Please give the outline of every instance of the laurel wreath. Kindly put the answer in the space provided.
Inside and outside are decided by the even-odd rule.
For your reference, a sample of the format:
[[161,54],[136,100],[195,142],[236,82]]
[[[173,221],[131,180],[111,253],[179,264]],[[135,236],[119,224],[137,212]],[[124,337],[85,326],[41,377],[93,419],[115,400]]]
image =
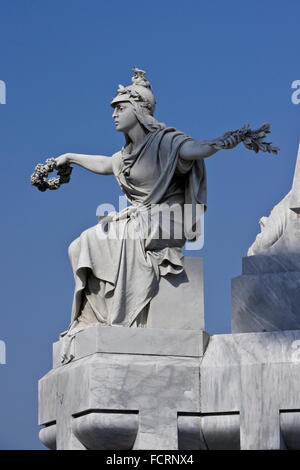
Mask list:
[[[36,165],[34,173],[31,176],[31,185],[36,186],[38,190],[43,192],[47,190],[54,190],[58,189],[61,185],[69,182],[71,174],[73,168],[67,163],[58,167],[55,158],[48,158],[45,164],[40,163]],[[52,171],[57,170],[57,177],[46,179]]]

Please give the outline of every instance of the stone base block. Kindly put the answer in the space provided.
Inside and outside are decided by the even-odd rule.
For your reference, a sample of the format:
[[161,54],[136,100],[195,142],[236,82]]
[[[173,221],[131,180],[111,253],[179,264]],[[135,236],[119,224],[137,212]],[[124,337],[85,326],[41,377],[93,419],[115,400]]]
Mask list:
[[[102,326],[100,324],[90,326],[77,334],[74,340],[75,360],[97,353],[146,355],[165,356],[193,357],[198,358],[203,356],[208,341],[209,335],[204,331],[146,328],[108,327]],[[63,341],[61,340],[53,344],[53,368],[61,366],[61,355],[63,347]]]
[[293,330],[300,329],[300,255],[282,255],[266,256],[258,255],[249,257],[243,259],[243,275],[232,280],[232,333],[249,332],[258,332],[282,330]]
[[178,449],[178,427],[177,420],[178,412],[192,414],[200,412],[199,363],[198,358],[118,354],[110,354],[96,353],[50,371],[39,383],[39,424],[45,426],[39,435],[42,441],[48,448],[69,449],[128,450],[133,449]]
[[205,326],[204,321],[204,305],[203,282],[203,262],[201,258],[184,257],[184,271],[178,275],[170,274],[160,278],[159,290],[156,296],[151,300],[148,315],[147,327],[155,328],[204,330]]
[[281,331],[262,333],[249,333],[221,335],[216,335],[211,337],[200,368],[201,410],[205,440],[210,448],[219,448],[227,441],[227,448],[231,449],[238,445],[245,450],[300,449],[300,385],[299,381],[300,367],[300,330],[296,331]]
[[[51,370],[39,383],[39,423],[44,426],[40,432],[40,440],[51,449],[148,450],[263,449],[300,449],[300,388],[299,384],[300,364],[300,330],[259,333],[233,334],[212,336],[203,357],[175,356],[138,353],[137,342],[135,353],[117,352],[95,352]],[[141,329],[136,329],[136,335],[143,334]]]

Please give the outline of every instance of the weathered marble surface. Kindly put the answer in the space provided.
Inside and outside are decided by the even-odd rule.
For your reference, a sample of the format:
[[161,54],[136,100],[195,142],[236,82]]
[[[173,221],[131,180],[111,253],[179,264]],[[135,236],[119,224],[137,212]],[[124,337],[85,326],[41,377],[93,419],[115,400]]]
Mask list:
[[137,412],[120,413],[102,412],[90,412],[88,413],[74,418],[72,424],[72,431],[75,436],[87,449],[94,450],[114,450],[117,442],[118,450],[127,450],[133,447],[137,437],[137,433],[139,425],[139,417]]
[[215,414],[209,414],[196,416],[182,415],[178,414],[178,430],[179,450],[185,450],[240,450],[240,418],[239,413]]
[[300,272],[300,253],[291,255],[282,253],[283,254],[269,255],[260,255],[245,257],[242,260],[242,272],[244,275],[251,274],[264,274],[273,273],[296,272]]
[[[84,443],[91,442],[90,430],[85,423],[76,422],[78,416],[80,420],[91,412],[106,413],[106,424],[93,424],[99,440],[98,446],[94,443],[91,448],[104,449],[107,438],[107,431],[101,434],[101,430],[110,429],[109,434],[114,436],[109,448],[124,449],[123,437],[132,414],[138,413],[138,432],[133,449],[178,449],[177,420],[177,412],[199,413],[200,398],[199,393],[199,359],[155,356],[142,356],[123,354],[94,354],[53,370],[39,382],[39,424],[56,423],[57,435],[57,449],[74,449],[85,448]],[[125,419],[114,420],[117,412]],[[128,442],[128,449],[132,448],[132,443]]]
[[40,438],[48,447],[53,448],[53,436],[56,432],[56,448],[61,449],[178,449],[177,413],[181,412],[190,414],[199,413],[199,365],[208,341],[208,335],[203,331],[145,328],[105,327],[96,324],[75,335],[75,359],[70,363],[63,366],[60,362],[61,341],[54,344],[53,353],[53,369],[39,382],[39,423],[48,426],[41,431]]
[[231,284],[232,302],[232,333],[246,332],[284,330],[291,330],[300,328],[300,254],[281,253],[274,255],[258,255],[243,258],[242,271],[242,276],[233,279]]
[[[90,326],[77,334],[74,340],[75,358],[72,360],[77,360],[83,357],[96,353],[134,354],[139,355],[173,356],[194,357],[202,357],[208,341],[208,334],[201,330],[184,330],[148,328],[106,327],[98,325]],[[61,366],[62,340],[53,344],[53,368]]]
[[231,285],[232,313],[232,332],[234,333],[300,329],[300,271],[288,271],[289,268],[296,269],[300,257],[292,259],[281,256],[276,263],[276,256],[268,257],[259,256],[259,255],[244,259],[243,275],[233,279]]
[[[39,424],[47,426],[40,431],[40,438],[49,448],[68,449],[166,449],[294,449],[300,449],[300,330],[263,333],[235,334],[212,336],[203,357],[174,356],[136,353],[130,354],[123,352],[98,352],[76,359],[69,364],[52,369],[39,383]],[[136,328],[136,335],[143,334],[144,330]]]
[[284,331],[269,333],[256,333],[212,336],[201,365],[200,381],[201,385],[201,414],[239,413],[240,421],[240,443],[241,449],[269,449],[299,448],[300,422],[299,418],[300,400],[300,355],[297,351],[300,345],[300,331]]
[[203,260],[200,258],[184,257],[183,265],[185,271],[180,274],[174,275],[170,274],[160,279],[158,294],[151,300],[148,315],[147,327],[154,328],[161,328],[204,330],[205,326],[204,321],[204,304],[203,281]]
[[[160,279],[158,291],[154,298],[150,301],[148,310],[145,309],[145,315],[142,325],[148,329],[163,330],[158,334],[154,331],[145,332],[138,335],[134,332],[135,327],[130,327],[134,330],[130,332],[126,326],[124,332],[120,332],[117,341],[113,341],[116,337],[116,332],[110,333],[110,327],[96,323],[78,325],[77,331],[69,332],[64,338],[64,351],[62,352],[61,343],[54,345],[55,351],[55,363],[58,367],[60,362],[69,362],[66,358],[71,359],[75,354],[77,358],[87,354],[91,348],[95,353],[103,351],[135,353],[138,346],[139,352],[152,354],[154,345],[155,354],[159,354],[160,349],[165,354],[174,355],[173,343],[181,343],[181,349],[177,349],[176,355],[185,355],[185,343],[191,347],[193,343],[196,349],[190,350],[190,356],[198,355],[197,347],[198,341],[197,334],[203,335],[202,349],[205,342],[204,323],[203,265],[202,258],[183,257],[184,272],[175,275],[170,273]],[[137,342],[143,342],[145,337],[144,349],[140,349]],[[79,333],[82,337],[75,347],[76,337]],[[96,325],[100,326],[98,330],[89,330]],[[195,337],[194,343],[185,339]],[[78,350],[74,354],[74,347]],[[146,338],[152,338],[150,342]],[[189,331],[195,332],[190,335]],[[115,324],[114,328],[119,328]],[[86,329],[86,333],[81,332]]]

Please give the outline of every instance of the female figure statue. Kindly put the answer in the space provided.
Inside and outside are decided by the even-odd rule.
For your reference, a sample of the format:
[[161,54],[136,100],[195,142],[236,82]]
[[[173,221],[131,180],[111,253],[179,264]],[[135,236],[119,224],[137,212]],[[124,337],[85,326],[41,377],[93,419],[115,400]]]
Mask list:
[[[235,147],[241,140],[237,131],[230,132],[215,141],[197,141],[182,132],[158,122],[154,117],[155,100],[150,83],[146,79],[144,71],[135,68],[131,86],[120,86],[111,103],[116,129],[125,135],[125,146],[111,157],[93,155],[65,154],[55,159],[58,167],[67,163],[76,164],[88,170],[103,175],[114,174],[120,186],[130,203],[129,207],[118,213],[110,214],[93,227],[83,232],[68,248],[75,279],[75,288],[71,324],[66,337],[72,338],[76,332],[90,324],[99,323],[105,326],[147,326],[147,306],[157,291],[160,277],[170,273],[180,273],[183,269],[181,248],[186,241],[197,238],[195,215],[188,223],[182,216],[185,207],[190,207],[192,214],[197,204],[206,205],[206,179],[204,158],[211,156],[221,148],[230,149]],[[168,229],[162,226],[158,211],[163,215],[168,210],[171,222]],[[70,347],[63,360],[70,360]],[[178,228],[182,229],[180,236],[176,235]],[[118,233],[114,238],[110,233]]]

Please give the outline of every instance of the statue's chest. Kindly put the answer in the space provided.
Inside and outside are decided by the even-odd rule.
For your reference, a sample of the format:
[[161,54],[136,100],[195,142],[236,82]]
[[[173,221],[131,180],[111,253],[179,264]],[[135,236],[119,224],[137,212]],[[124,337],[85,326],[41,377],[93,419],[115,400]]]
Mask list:
[[160,167],[154,159],[147,155],[144,156],[133,161],[123,158],[120,152],[115,159],[114,157],[114,172],[121,185],[139,192],[142,191],[143,193],[151,191],[151,190],[157,181],[161,173]]

